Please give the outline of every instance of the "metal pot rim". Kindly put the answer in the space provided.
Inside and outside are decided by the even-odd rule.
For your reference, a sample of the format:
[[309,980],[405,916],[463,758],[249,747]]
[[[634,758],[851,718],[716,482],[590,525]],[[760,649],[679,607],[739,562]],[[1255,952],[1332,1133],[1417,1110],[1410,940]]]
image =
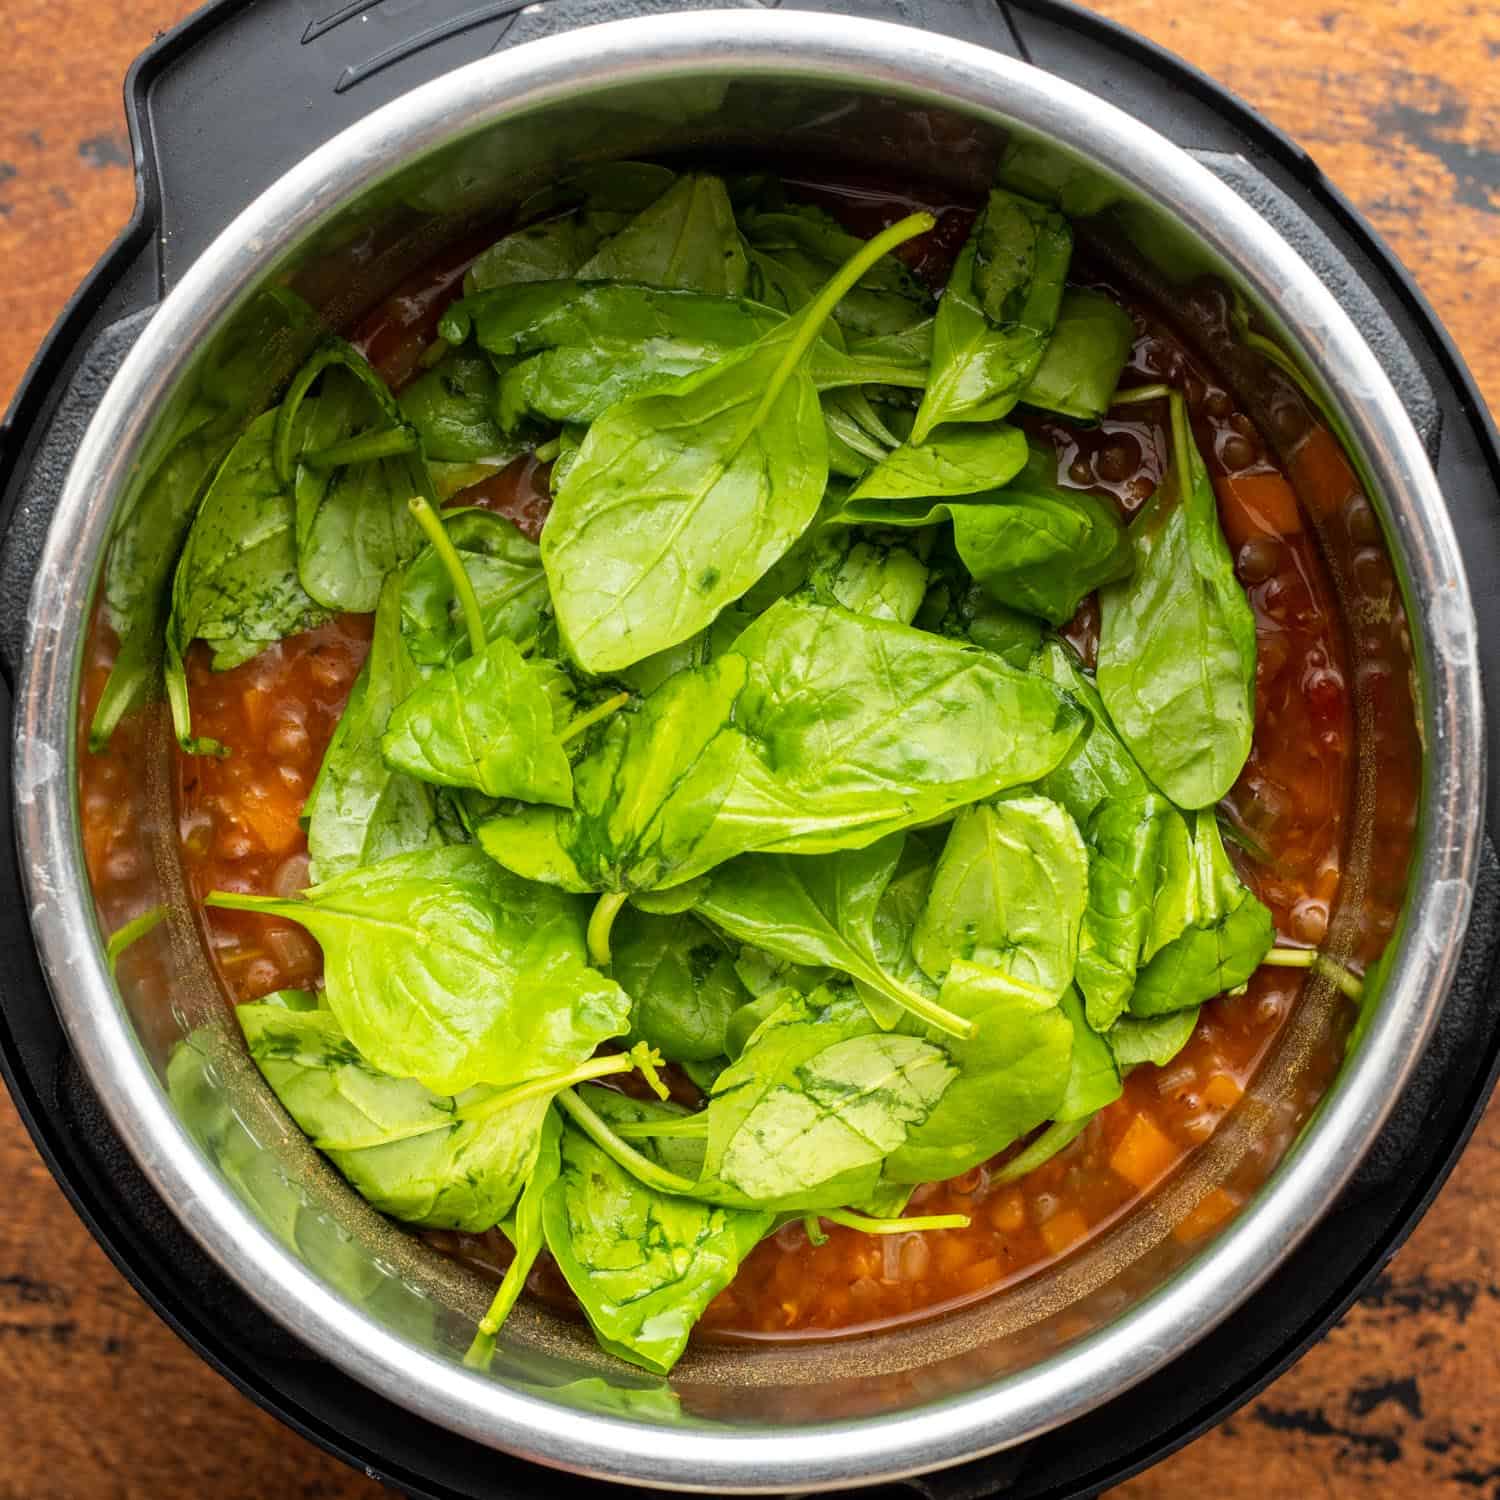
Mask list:
[[[1163,137],[1096,97],[1018,61],[925,31],[838,15],[706,11],[617,22],[538,42],[469,65],[390,103],[310,155],[231,223],[167,297],[111,385],[79,449],[56,510],[30,601],[24,671],[18,688],[13,771],[19,842],[36,944],[69,1039],[116,1129],[156,1189],[229,1276],[321,1356],[418,1416],[527,1459],[619,1481],[713,1492],[848,1487],[922,1472],[1007,1447],[1075,1418],[1151,1374],[1230,1313],[1270,1275],[1332,1201],[1374,1139],[1432,1028],[1454,970],[1471,900],[1480,837],[1484,752],[1476,627],[1455,536],[1421,442],[1371,349],[1306,264],[1232,191]],[[898,1415],[753,1434],[642,1428],[522,1395],[399,1340],[327,1288],[250,1216],[180,1126],[119,1002],[97,941],[77,825],[74,756],[77,675],[87,615],[83,602],[107,540],[111,506],[182,363],[242,291],[348,199],[404,163],[503,116],[597,87],[701,74],[781,75],[868,87],[1041,131],[1103,165],[1213,246],[1261,298],[1285,311],[1380,481],[1376,502],[1404,569],[1419,652],[1426,744],[1422,824],[1403,937],[1365,1041],[1256,1202],[1197,1259],[1120,1319],[1044,1361],[973,1392]]]

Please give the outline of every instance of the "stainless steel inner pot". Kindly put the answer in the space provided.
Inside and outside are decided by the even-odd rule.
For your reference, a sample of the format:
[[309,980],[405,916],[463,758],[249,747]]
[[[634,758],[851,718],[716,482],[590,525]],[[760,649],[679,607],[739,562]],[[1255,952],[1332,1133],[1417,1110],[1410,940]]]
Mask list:
[[[1086,1412],[1163,1365],[1246,1298],[1294,1248],[1366,1152],[1438,1015],[1466,927],[1485,784],[1475,626],[1454,535],[1424,449],[1373,353],[1313,273],[1249,206],[1194,160],[1113,106],[1035,69],[967,44],[887,23],[788,12],[710,11],[613,23],[532,43],[465,68],[395,101],[307,158],[234,221],[163,303],[103,399],[61,496],[35,584],[16,716],[14,797],[36,941],[69,1038],[119,1133],[163,1197],[232,1279],[319,1354],[415,1413],[496,1448],[588,1475],[711,1492],[835,1488],[932,1469],[1016,1443]],[[184,895],[172,834],[167,741],[158,717],[129,773],[142,801],[141,846],[153,891],[172,911],[115,984],[106,965],[80,838],[77,719],[85,634],[115,527],[184,432],[227,344],[264,324],[264,289],[291,281],[338,327],[456,235],[579,160],[705,150],[874,168],[982,190],[1006,141],[1034,150],[1075,203],[1111,204],[1139,249],[1213,272],[1240,291],[1295,360],[1347,441],[1384,532],[1409,624],[1422,778],[1411,871],[1390,954],[1370,982],[1367,1023],[1317,1108],[1310,1108],[1313,1044],[1340,1000],[1317,977],[1255,1086],[1208,1147],[1149,1204],[1058,1267],[991,1299],[905,1331],[811,1345],[697,1349],[674,1375],[682,1412],[569,1323],[528,1305],[518,1310],[488,1377],[459,1362],[488,1288],[369,1212],[293,1129],[240,1051]],[[1374,752],[1362,743],[1344,892],[1328,943],[1353,951],[1367,875],[1383,858],[1370,790]],[[1246,1210],[1207,1245],[1184,1250],[1170,1231],[1217,1182],[1262,1183]],[[169,1097],[163,1083],[170,1048],[192,1030],[198,1070]]]

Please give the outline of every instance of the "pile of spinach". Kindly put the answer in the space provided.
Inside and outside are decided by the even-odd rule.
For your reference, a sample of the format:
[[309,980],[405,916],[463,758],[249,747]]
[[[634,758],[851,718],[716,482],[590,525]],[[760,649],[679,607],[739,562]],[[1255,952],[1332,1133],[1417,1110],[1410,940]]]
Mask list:
[[[607,1349],[653,1372],[670,1371],[698,1318],[760,1238],[791,1217],[827,1218],[873,1232],[920,1232],[966,1221],[900,1216],[914,1184],[958,1174],[1028,1139],[1010,1171],[1036,1164],[1120,1094],[1123,1072],[1181,1048],[1202,1002],[1247,980],[1272,943],[1271,918],[1229,864],[1212,810],[1247,758],[1256,644],[1180,398],[1171,397],[1173,449],[1162,486],[1134,522],[1059,480],[1056,458],[1002,419],[1021,402],[1089,422],[1114,400],[1132,325],[1107,296],[1066,284],[1073,236],[1062,212],[1001,188],[990,193],[937,303],[893,253],[934,223],[919,213],[863,241],[768,178],[729,179],[630,163],[582,172],[532,199],[524,223],[476,260],[419,377],[396,398],[356,349],[328,339],[225,454],[195,502],[156,621],[176,733],[188,753],[233,753],[193,735],[184,656],[200,640],[221,670],[340,611],[374,612],[373,643],[304,810],[315,885],[296,896],[213,893],[207,904],[294,919],[324,948],[323,990],[272,995],[238,1010],[249,1051],[293,1119],[370,1203],[411,1225],[505,1232],[516,1253],[471,1354],[481,1364],[538,1255],[550,1252]],[[528,450],[552,461],[553,505],[537,546],[496,513],[438,501]],[[1052,632],[1097,590],[1104,620],[1096,675]],[[699,1089],[697,1108],[671,1102],[658,1070],[670,1062]],[[658,1096],[642,1100],[601,1082],[634,1071]]]

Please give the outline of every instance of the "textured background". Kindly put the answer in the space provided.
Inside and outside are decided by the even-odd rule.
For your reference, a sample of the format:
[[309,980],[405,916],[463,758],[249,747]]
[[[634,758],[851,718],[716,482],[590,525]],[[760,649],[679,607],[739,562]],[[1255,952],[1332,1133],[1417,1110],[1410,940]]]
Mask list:
[[[1500,214],[1500,4],[1439,0],[1245,0],[1103,0],[1096,8],[1172,49],[1224,82],[1302,142],[1403,257],[1452,331],[1492,404],[1500,399],[1500,259],[1491,250]],[[300,1441],[201,1365],[120,1279],[66,1205],[4,1097],[0,1095],[0,1179],[7,1187],[0,1246],[0,1500],[264,1500],[340,1500],[387,1493]],[[1112,1500],[1154,1500],[1200,1492],[1224,1500],[1265,1500],[1265,1496],[1500,1497],[1500,1282],[1491,1228],[1500,1196],[1500,1106],[1493,1108],[1435,1207],[1376,1285],[1317,1349],[1237,1416],[1152,1471],[1113,1492]],[[39,339],[130,212],[133,189],[119,95],[129,60],[192,7],[178,0],[3,0],[5,42],[0,63],[0,399],[8,400]]]

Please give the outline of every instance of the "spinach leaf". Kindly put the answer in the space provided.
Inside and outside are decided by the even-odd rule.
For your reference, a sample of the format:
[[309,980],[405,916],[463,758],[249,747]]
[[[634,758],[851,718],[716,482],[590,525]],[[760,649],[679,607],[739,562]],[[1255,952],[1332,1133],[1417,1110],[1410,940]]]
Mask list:
[[257,1002],[235,1008],[252,1057],[297,1125],[374,1207],[408,1223],[481,1232],[494,1226],[511,1208],[537,1161],[542,1123],[549,1110],[549,1093],[529,1091],[519,1102],[508,1103],[507,1091],[483,1085],[453,1096],[435,1094],[412,1079],[391,1077],[372,1068],[353,1046],[330,1010],[290,1010],[283,1005]]
[[1047,683],[1009,668],[995,656],[905,626],[799,600],[784,600],[765,612],[734,647],[749,663],[747,682],[736,709],[736,722],[753,744],[717,813],[713,843],[807,854],[863,846],[888,832],[935,820],[967,804],[1035,779],[1056,764],[1079,732],[1081,712]]
[[1070,287],[1064,292],[1054,328],[1041,359],[1019,399],[1025,404],[1059,413],[1079,421],[1094,422],[1105,417],[1133,343],[1134,330],[1130,315],[1111,298],[1099,292]]
[[648,163],[618,162],[585,167],[535,194],[520,205],[516,216],[525,222],[478,257],[466,274],[464,288],[466,296],[501,286],[573,276],[608,235],[615,234],[670,187],[676,175],[669,169]]
[[827,442],[807,358],[828,315],[850,286],[887,249],[931,226],[931,216],[914,215],[867,243],[805,310],[750,346],[666,390],[613,406],[590,429],[558,493],[543,536],[542,551],[562,639],[579,665],[595,673],[618,669],[697,633],[766,571],[815,517],[827,480]]
[[[1060,625],[1072,617],[1082,599],[1101,585],[1126,575],[1133,565],[1128,534],[1113,510],[1094,496],[1060,487],[1052,477],[1056,462],[1050,448],[1032,448],[1021,476],[1000,489],[971,499],[941,501],[859,498],[871,476],[867,476],[836,517],[843,522],[909,527],[952,521],[954,545],[968,573],[998,602]],[[900,452],[926,454],[927,446]],[[935,450],[944,440],[939,436],[931,445]]]
[[913,428],[912,441],[921,444],[941,422],[991,421],[1005,415],[1020,398],[1038,366],[1056,321],[1073,242],[1067,221],[1051,209],[1000,189],[994,189],[956,262],[938,308],[932,332],[932,359],[927,387]]
[[1038,791],[1063,805],[1081,829],[1086,828],[1096,809],[1111,798],[1127,799],[1146,795],[1152,788],[1115,731],[1097,689],[1070,647],[1058,639],[1048,641],[1036,659],[1034,671],[1066,693],[1081,707],[1086,716],[1084,731],[1056,768],[1039,780]]
[[[896,448],[862,478],[848,497],[852,507],[864,501],[923,499],[974,494],[999,488],[1020,473],[1028,459],[1026,435],[1016,428],[997,423],[989,426],[962,426],[936,432],[920,446],[909,444]],[[872,505],[861,510],[861,519],[879,521],[879,507]]]
[[359,1052],[379,1071],[416,1079],[437,1092],[454,1093],[480,1082],[503,1086],[571,1067],[589,1056],[601,1041],[626,1031],[630,1006],[622,989],[584,964],[584,922],[578,903],[557,891],[516,879],[470,846],[400,854],[309,889],[300,900],[213,892],[205,903],[211,907],[267,912],[299,922],[324,948],[327,1003]]
[[176,396],[139,461],[140,482],[111,539],[102,585],[106,615],[119,640],[119,649],[89,729],[90,750],[103,751],[123,716],[159,692],[174,577],[185,541],[206,490],[250,422],[302,360],[320,332],[317,316],[301,299],[283,287],[254,297],[197,361],[196,386]]
[[419,781],[388,766],[381,755],[380,740],[393,709],[407,697],[420,680],[400,632],[402,580],[394,574],[384,586],[376,612],[370,653],[328,746],[316,781],[304,807],[312,883],[317,883],[398,854],[442,844],[432,792]]
[[1177,1055],[1190,1039],[1200,1014],[1198,1006],[1147,1019],[1124,1014],[1109,1032],[1107,1038],[1121,1072],[1145,1063],[1164,1065]]
[[697,635],[631,665],[614,676],[637,694],[649,694],[677,672],[704,666],[729,650],[753,618],[739,603],[728,607],[708,626]]
[[[800,965],[749,945],[742,945],[735,961],[736,974],[749,993],[759,1001],[773,991],[789,987],[802,995],[810,994],[833,977],[834,971],[829,967]],[[749,1032],[743,1028],[749,1023],[745,1014],[751,1007],[747,1004],[732,1016],[729,1033],[730,1043],[726,1048],[728,1056],[736,1056]],[[734,1041],[736,1026],[740,1028],[739,1042]]]
[[506,435],[497,419],[499,384],[494,366],[483,356],[456,349],[404,388],[398,400],[401,417],[415,429],[427,459],[447,462],[504,464],[519,455],[528,446]]
[[274,410],[258,418],[234,446],[212,482],[190,530],[174,577],[166,640],[168,693],[177,740],[187,754],[223,753],[215,741],[194,738],[183,658],[191,641],[202,638],[210,646],[214,670],[226,670],[247,661],[278,640],[318,625],[329,616],[299,584],[292,499],[276,478],[271,449],[278,415]]
[[907,625],[912,622],[925,596],[929,572],[915,551],[904,546],[883,544],[844,535],[844,548],[831,547],[813,568],[805,586],[809,596],[820,603],[841,605],[857,614]]
[[[420,552],[423,538],[406,505],[412,494],[429,495],[432,486],[414,434],[402,422],[400,411],[378,374],[351,345],[331,340],[299,371],[280,409],[275,436],[276,470],[283,484],[292,486],[296,499],[296,537],[299,578],[308,595],[329,609],[363,613],[374,610],[385,578]],[[320,393],[306,425],[302,444],[293,442],[307,394],[315,381]],[[389,445],[392,455],[383,457],[382,446]]]
[[743,657],[728,653],[705,666],[671,675],[637,706],[614,717],[574,770],[575,809],[568,813],[529,807],[485,821],[478,830],[485,852],[518,875],[578,892],[657,889],[679,885],[701,871],[693,863],[747,746],[731,719],[748,670]]
[[896,624],[798,600],[775,604],[742,635],[735,648],[703,668],[676,673],[633,710],[616,715],[574,770],[576,810],[569,814],[533,807],[486,821],[479,834],[487,852],[518,874],[576,891],[629,891],[673,887],[755,848],[812,853],[859,847],[1045,773],[1064,754],[1079,729],[1080,711],[1046,682],[1008,668],[999,658]]
[[[772,1214],[717,1206],[661,1193],[635,1179],[581,1132],[568,1127],[562,1134],[560,1176],[545,1194],[542,1216],[547,1245],[605,1350],[650,1370],[666,1374],[679,1358],[695,1323],[772,1223]],[[603,1113],[614,1102],[601,1090],[591,1091],[590,1104]]]
[[[800,310],[838,267],[858,252],[862,240],[842,228],[828,213],[812,205],[800,204],[775,210],[752,209],[741,214],[740,223],[750,255],[750,291],[757,300],[791,313]],[[899,333],[930,316],[931,299],[914,275],[894,256],[884,256],[870,267],[833,313],[838,325],[853,338],[870,338]]]
[[612,975],[633,999],[630,1036],[652,1045],[673,1061],[708,1061],[724,1053],[729,1018],[751,998],[736,973],[734,955],[713,930],[688,913],[656,916],[628,908],[618,918],[612,937]]
[[1087,899],[1088,857],[1078,829],[1062,806],[1038,795],[1024,795],[966,809],[953,824],[936,867],[924,907],[913,934],[913,952],[926,974],[941,982],[956,959],[995,969],[1055,1000],[1073,979],[1080,927]]
[[1085,834],[1089,852],[1088,904],[1083,919],[1075,979],[1086,1000],[1088,1024],[1097,1032],[1106,1032],[1126,1010],[1151,925],[1159,872],[1163,825],[1174,810],[1157,793],[1147,792],[1103,802],[1090,817]]
[[525,1286],[526,1281],[545,1245],[543,1217],[546,1194],[560,1176],[562,1123],[556,1111],[549,1107],[544,1116],[536,1158],[511,1214],[500,1225],[514,1248],[514,1256],[479,1326],[464,1363],[471,1368],[487,1368],[494,1353],[494,1339]]
[[666,191],[609,240],[578,270],[579,279],[620,281],[736,296],[746,291],[748,270],[745,252],[722,179],[708,174],[692,174],[680,177]]
[[798,965],[835,967],[902,1011],[908,1011],[945,1030],[967,1031],[967,1026],[943,1012],[925,992],[887,973],[878,956],[875,926],[879,904],[896,871],[907,838],[895,833],[866,848],[816,856],[749,854],[718,867],[696,907],[698,912],[733,937]]
[[[590,283],[564,280],[486,294],[457,303],[446,314],[441,328],[448,340],[461,343],[472,327],[480,344],[502,368],[498,412],[503,426],[514,429],[527,415],[553,422],[589,423],[621,400],[665,388],[677,379],[701,371],[783,325],[787,320],[774,310],[742,299],[623,283]],[[926,366],[898,352],[889,357],[844,354],[819,337],[810,356],[812,378],[820,390],[868,382],[921,386]]]
[[1064,1124],[1087,1119],[1121,1096],[1123,1089],[1120,1067],[1108,1041],[1098,1033],[1086,1016],[1083,1002],[1071,987],[1061,998],[1058,1006],[1073,1028],[1073,1045],[1064,1095],[1053,1115],[1054,1121]]
[[476,789],[487,796],[572,806],[572,772],[562,738],[568,719],[565,673],[545,659],[526,660],[513,642],[501,636],[476,655],[436,672],[394,708],[380,743],[386,765],[434,785]]
[[[441,511],[441,518],[477,597],[487,639],[505,637],[520,643],[536,635],[548,595],[538,547],[521,535],[511,521],[485,509]],[[424,668],[449,665],[469,651],[468,635],[453,579],[438,554],[428,545],[406,569],[401,597],[402,629],[413,659]]]
[[1229,790],[1248,757],[1254,725],[1255,620],[1238,580],[1219,524],[1213,488],[1190,431],[1182,397],[1171,396],[1173,459],[1159,488],[1129,527],[1137,564],[1133,577],[1102,590],[1097,684],[1114,726],[1152,782],[1178,806],[1190,810],[1214,804]]
[[906,1142],[910,1133],[928,1119],[956,1077],[942,1047],[919,1037],[881,1032],[855,996],[824,989],[807,998],[789,999],[758,1027],[737,1059],[717,1078],[707,1111],[707,1151],[698,1192],[720,1201],[768,1208],[829,1209],[868,1197],[880,1180],[882,1161]]
[[927,1035],[942,1045],[958,1074],[926,1120],[913,1125],[884,1163],[884,1177],[895,1184],[937,1181],[971,1169],[1054,1115],[1063,1100],[1069,1072],[1075,1030],[1054,997],[1012,980],[1004,974],[960,959],[953,961],[939,996],[944,1007],[970,1020],[976,1029],[972,1041]]
[[1143,964],[1129,1003],[1133,1015],[1151,1017],[1186,1009],[1246,982],[1274,943],[1274,926],[1270,912],[1239,880],[1227,858],[1212,809],[1198,811],[1193,825],[1189,925]]
[[951,560],[940,547],[934,563],[931,584],[912,623],[925,631],[965,640],[997,654],[1018,671],[1031,667],[1041,645],[1042,627],[1033,616],[1023,614],[993,600],[984,589],[970,579],[950,546]]

